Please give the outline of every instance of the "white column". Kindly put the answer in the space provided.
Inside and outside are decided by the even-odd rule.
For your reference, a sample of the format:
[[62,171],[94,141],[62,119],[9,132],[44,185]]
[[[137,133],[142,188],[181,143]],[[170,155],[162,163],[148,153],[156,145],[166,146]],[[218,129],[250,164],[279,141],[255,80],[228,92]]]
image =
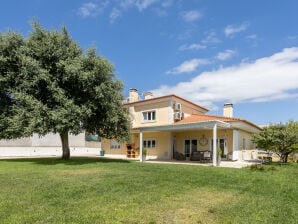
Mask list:
[[213,129],[213,166],[216,166],[217,164],[217,124],[214,124]]
[[142,152],[143,145],[142,147],[143,139],[142,141],[143,137],[143,134],[141,129],[140,131],[140,145],[139,143],[140,147],[139,146],[140,150],[140,154],[139,158],[140,162],[143,162],[143,155],[142,157],[143,154],[143,150]]
[[242,157],[240,157],[239,144],[239,131],[237,130],[233,130],[233,160],[242,160]]

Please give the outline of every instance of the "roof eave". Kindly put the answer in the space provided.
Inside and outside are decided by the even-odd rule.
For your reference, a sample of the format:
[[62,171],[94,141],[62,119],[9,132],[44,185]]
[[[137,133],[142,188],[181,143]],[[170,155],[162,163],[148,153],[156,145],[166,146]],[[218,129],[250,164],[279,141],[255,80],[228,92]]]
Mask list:
[[199,129],[203,129],[207,127],[212,128],[216,123],[217,127],[220,127],[225,128],[229,128],[232,126],[229,123],[217,120],[212,120],[214,121],[195,122],[192,123],[180,124],[164,125],[158,126],[144,127],[134,128],[134,130],[138,130],[144,132],[164,131],[176,131],[188,129],[190,130]]

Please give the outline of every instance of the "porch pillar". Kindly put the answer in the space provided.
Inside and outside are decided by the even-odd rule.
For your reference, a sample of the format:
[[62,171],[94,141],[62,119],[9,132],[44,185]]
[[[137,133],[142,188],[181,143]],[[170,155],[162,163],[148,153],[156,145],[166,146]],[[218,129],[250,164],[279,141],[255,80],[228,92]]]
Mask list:
[[213,166],[216,166],[217,164],[217,160],[216,162],[217,158],[217,124],[215,123],[213,127]]
[[140,147],[140,153],[139,158],[140,162],[143,162],[143,149],[142,151],[143,145],[142,146],[143,141],[142,138],[143,140],[143,134],[141,129],[140,131],[140,145],[139,143]]

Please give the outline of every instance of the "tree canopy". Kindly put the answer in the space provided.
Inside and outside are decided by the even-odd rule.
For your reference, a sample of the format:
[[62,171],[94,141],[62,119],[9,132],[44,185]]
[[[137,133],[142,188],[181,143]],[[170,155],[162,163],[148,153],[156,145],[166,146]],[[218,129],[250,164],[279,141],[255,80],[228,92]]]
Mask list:
[[59,133],[61,138],[63,151],[62,158],[67,160],[70,156],[68,142],[68,133],[78,134],[84,131],[96,133],[102,137],[123,140],[127,139],[129,135],[129,117],[127,112],[122,106],[123,97],[121,93],[123,88],[122,82],[115,77],[113,65],[105,58],[97,55],[95,49],[89,49],[85,54],[80,46],[70,37],[65,27],[60,31],[53,30],[49,31],[40,26],[37,22],[32,22],[33,29],[28,38],[14,32],[0,33],[0,139],[9,139],[29,136],[35,133],[44,135],[50,132]]
[[257,144],[257,147],[272,151],[278,154],[283,162],[287,162],[288,156],[290,154],[298,151],[298,122],[292,121],[290,121],[285,124],[280,124],[270,125],[270,126],[263,129],[263,131],[253,136],[253,142]]

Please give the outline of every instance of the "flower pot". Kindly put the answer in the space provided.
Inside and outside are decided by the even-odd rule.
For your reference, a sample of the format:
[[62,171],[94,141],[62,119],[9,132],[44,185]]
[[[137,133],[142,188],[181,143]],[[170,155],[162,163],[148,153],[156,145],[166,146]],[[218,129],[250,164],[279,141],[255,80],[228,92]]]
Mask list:
[[146,161],[146,155],[142,155],[142,161]]
[[219,155],[217,158],[216,165],[219,166],[220,166],[221,161],[221,157]]

